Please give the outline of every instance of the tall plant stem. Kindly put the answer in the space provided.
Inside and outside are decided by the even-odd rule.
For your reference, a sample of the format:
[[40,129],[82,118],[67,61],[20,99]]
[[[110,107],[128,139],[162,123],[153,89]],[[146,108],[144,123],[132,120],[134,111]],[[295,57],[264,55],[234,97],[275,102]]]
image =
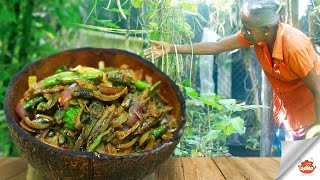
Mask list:
[[192,78],[193,64],[193,57],[194,59],[193,48],[192,41],[190,41],[191,43],[191,48],[192,51],[191,54],[192,52],[191,56],[190,69],[189,72],[190,70],[189,75],[189,81],[192,82]]
[[[26,64],[28,59],[20,57],[27,57],[29,53],[28,51],[29,47],[29,44],[28,44],[31,40],[32,15],[34,7],[34,2],[31,0],[27,0],[29,1],[23,1],[20,6],[21,14],[20,18],[21,24],[18,25],[19,33],[21,33],[20,37],[22,37],[22,38],[17,40],[17,45],[14,50],[16,54],[17,61],[22,64]],[[24,61],[21,60],[26,60]]]
[[207,115],[208,127],[209,131],[211,129],[210,124],[210,106],[207,106]]
[[129,47],[129,42],[131,41],[129,41],[130,27],[130,20],[131,16],[129,15],[127,19],[127,29],[125,39],[125,46],[127,50]]
[[97,2],[97,0],[95,0],[94,5],[91,11],[84,22],[85,25],[87,21],[89,19],[93,12],[94,11],[96,10]]

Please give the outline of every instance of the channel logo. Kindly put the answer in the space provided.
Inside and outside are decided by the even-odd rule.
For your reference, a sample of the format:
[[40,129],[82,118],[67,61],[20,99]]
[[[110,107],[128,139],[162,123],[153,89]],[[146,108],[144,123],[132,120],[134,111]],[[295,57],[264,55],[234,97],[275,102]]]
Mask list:
[[309,174],[313,173],[316,168],[315,164],[314,166],[313,163],[314,162],[307,160],[304,161],[299,164],[301,165],[298,165],[299,171],[303,173],[304,174]]

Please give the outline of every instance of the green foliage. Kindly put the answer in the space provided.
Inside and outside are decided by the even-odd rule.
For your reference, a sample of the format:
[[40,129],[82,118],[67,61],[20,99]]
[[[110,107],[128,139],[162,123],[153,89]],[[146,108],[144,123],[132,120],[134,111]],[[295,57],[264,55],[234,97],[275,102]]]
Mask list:
[[244,120],[240,117],[235,115],[235,112],[245,111],[251,109],[263,107],[259,105],[246,105],[243,103],[238,103],[233,99],[223,99],[219,95],[212,94],[201,96],[192,88],[183,86],[179,86],[184,93],[186,100],[186,107],[187,121],[184,135],[180,143],[174,152],[174,156],[215,156],[224,156],[228,151],[226,144],[227,137],[234,133],[242,135],[244,134]]
[[[193,70],[193,62],[188,62],[186,58],[176,54],[173,56],[166,56],[158,60],[151,60],[154,64],[176,82],[184,85],[183,89],[187,102],[187,112],[188,120],[185,131],[185,135],[175,152],[175,156],[218,156],[227,153],[226,142],[227,137],[234,133],[244,134],[244,120],[240,117],[233,114],[237,112],[249,109],[256,108],[256,106],[247,106],[244,104],[237,104],[235,100],[231,99],[225,99],[213,94],[212,95],[200,96],[192,87],[191,79]],[[143,37],[146,42],[150,40],[157,40],[179,44],[192,43],[191,40],[195,35],[192,29],[196,29],[187,21],[187,17],[191,18],[195,26],[202,28],[202,24],[207,20],[199,14],[197,2],[188,0],[174,1],[170,0],[156,1],[135,0],[127,1],[121,1],[117,0],[117,4],[115,1],[109,1],[107,7],[101,4],[94,5],[92,11],[96,11],[101,5],[107,14],[96,13],[94,18],[92,13],[89,19],[94,20],[86,24],[80,26],[87,28],[110,33],[116,33],[125,35],[126,37],[133,36]],[[227,13],[230,25],[235,21],[232,14],[234,1],[228,0],[224,0],[224,3],[213,3],[212,7],[218,26],[214,28],[220,31],[225,23],[225,16]],[[181,81],[188,76],[189,80]],[[191,73],[187,75],[188,70]]]
[[[105,3],[99,2],[92,7],[92,12],[98,12],[90,14],[89,13],[88,22],[79,26],[104,32],[122,34],[129,38],[129,36],[142,37],[147,42],[150,40],[157,40],[174,43],[192,43],[191,40],[194,36],[191,25],[187,22],[187,16],[191,17],[197,26],[201,26],[200,22],[207,21],[198,13],[197,2],[188,0],[175,1],[169,0],[158,1],[148,0],[112,1],[108,0],[107,7]],[[175,55],[175,57],[168,56],[158,60],[152,60],[153,63],[170,77],[180,83],[180,82],[186,75],[185,68],[193,68],[191,67],[184,67],[181,55]],[[126,20],[124,17],[125,14]]]
[[253,150],[258,150],[260,147],[260,143],[258,139],[253,137],[249,137],[247,141],[248,143],[248,145],[246,145],[246,148]]
[[[69,42],[61,38],[67,35],[71,39],[71,34],[75,34],[74,23],[81,23],[80,4],[85,0],[54,0],[50,1],[28,0],[13,0],[9,3],[6,1],[0,1],[0,10],[1,14],[0,19],[0,99],[0,109],[3,109],[3,103],[7,87],[12,76],[27,65],[43,57],[47,56],[60,50],[67,46]],[[0,155],[17,155],[16,151],[12,143],[6,123],[3,111],[0,115],[0,133],[1,137],[0,148]]]
[[142,6],[145,0],[131,0],[131,4],[132,4],[134,8],[142,8]]

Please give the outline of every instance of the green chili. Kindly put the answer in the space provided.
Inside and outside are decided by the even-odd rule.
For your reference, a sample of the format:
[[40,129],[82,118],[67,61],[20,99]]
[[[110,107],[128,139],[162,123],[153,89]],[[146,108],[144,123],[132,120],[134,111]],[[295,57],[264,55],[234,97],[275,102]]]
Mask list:
[[73,130],[75,129],[75,119],[77,115],[80,111],[81,108],[78,106],[76,107],[70,107],[68,108],[64,118],[65,125],[68,129]]

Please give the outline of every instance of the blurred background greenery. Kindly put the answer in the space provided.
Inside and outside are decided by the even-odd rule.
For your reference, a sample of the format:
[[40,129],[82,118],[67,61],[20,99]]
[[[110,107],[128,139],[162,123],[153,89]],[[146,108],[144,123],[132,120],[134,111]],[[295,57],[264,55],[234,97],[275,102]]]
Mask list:
[[[204,28],[209,28],[211,33],[219,39],[237,32],[240,28],[239,11],[243,0],[220,0],[216,1],[194,0],[69,0],[52,0],[48,1],[34,0],[11,0],[10,3],[6,1],[0,1],[0,121],[0,156],[19,156],[9,134],[3,109],[3,104],[7,87],[11,78],[19,71],[29,64],[53,53],[68,49],[80,47],[89,47],[120,48],[142,55],[143,49],[147,47],[149,40],[159,40],[174,43],[193,43],[204,41]],[[214,65],[209,69],[213,86],[209,92],[200,93],[205,86],[200,84],[202,76],[200,75],[201,67],[200,56],[186,55],[170,55],[152,62],[178,84],[183,92],[187,103],[187,113],[188,121],[183,139],[173,155],[178,156],[223,156],[230,155],[232,144],[243,145],[247,149],[259,151],[261,123],[261,76],[259,67],[254,60],[251,49],[245,49],[236,52],[210,57]],[[316,39],[320,38],[319,25],[320,0],[303,1],[285,0],[288,4],[288,22],[301,29],[311,38]],[[233,75],[229,80],[218,76],[221,72]],[[239,68],[243,70],[243,74],[237,75]],[[248,153],[243,156],[260,156]],[[222,85],[221,81],[231,83]],[[237,155],[235,151],[232,155]]]

